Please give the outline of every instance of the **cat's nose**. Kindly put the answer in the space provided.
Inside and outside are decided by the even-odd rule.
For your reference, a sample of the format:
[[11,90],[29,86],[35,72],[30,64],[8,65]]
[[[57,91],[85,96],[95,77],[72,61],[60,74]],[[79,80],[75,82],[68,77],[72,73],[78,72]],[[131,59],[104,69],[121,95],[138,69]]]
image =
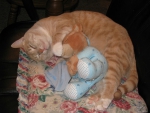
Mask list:
[[38,49],[38,54],[42,54],[44,51],[44,49]]

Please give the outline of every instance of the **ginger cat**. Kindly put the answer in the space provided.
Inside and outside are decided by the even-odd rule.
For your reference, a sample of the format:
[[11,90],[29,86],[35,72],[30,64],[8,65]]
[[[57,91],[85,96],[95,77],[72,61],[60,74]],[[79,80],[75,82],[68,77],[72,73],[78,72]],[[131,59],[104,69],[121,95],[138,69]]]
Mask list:
[[[126,30],[121,26],[110,19],[104,15],[96,12],[84,11],[76,11],[71,13],[65,13],[59,16],[54,16],[43,19],[39,21],[25,33],[24,37],[13,43],[12,46],[14,48],[23,48],[31,58],[37,61],[47,61],[52,57],[53,53],[59,56],[61,55],[62,49],[62,42],[65,36],[72,32],[76,32],[81,31],[88,37],[90,41],[90,45],[96,48],[106,57],[108,64],[108,70],[104,79],[96,84],[100,87],[95,94],[90,96],[87,101],[88,104],[95,104],[95,110],[105,110],[109,105],[114,98],[120,98],[124,94],[133,90],[137,87],[138,81],[138,77],[136,68],[136,64],[133,47],[132,43],[128,34]],[[120,86],[121,78],[125,76],[127,77],[127,81],[122,85]]]

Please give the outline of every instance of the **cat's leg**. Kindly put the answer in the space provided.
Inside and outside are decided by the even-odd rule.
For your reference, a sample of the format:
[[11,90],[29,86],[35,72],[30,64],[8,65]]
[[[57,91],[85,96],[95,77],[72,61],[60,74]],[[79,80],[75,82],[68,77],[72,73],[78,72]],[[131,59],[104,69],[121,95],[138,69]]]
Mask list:
[[100,100],[96,102],[96,104],[95,109],[98,110],[103,110],[107,109],[109,105],[113,99],[114,97],[114,93],[116,92],[118,84],[114,83],[112,83],[117,81],[113,80],[114,78],[110,78],[111,79],[112,79],[112,81],[110,80],[109,79],[109,77],[105,79],[104,82],[105,86],[104,84],[104,88],[102,92],[98,92],[98,96],[101,95],[99,99]]
[[[118,85],[119,87],[121,77],[117,74],[121,74],[119,73],[120,71],[120,67],[117,66],[120,66],[113,62],[112,60],[112,63],[109,59],[107,60],[109,64],[107,65],[109,65],[108,70],[105,77],[104,78],[102,82],[103,82],[102,85],[103,83],[103,88],[98,90],[96,94],[95,92],[95,94],[90,96],[87,101],[87,104],[94,104],[95,106],[95,110],[105,110],[109,105],[113,99],[114,98],[114,94],[117,90]],[[97,86],[99,87],[98,84]]]
[[96,90],[95,93],[91,95],[90,94],[90,98],[89,96],[88,99],[86,101],[87,104],[90,105],[92,104],[93,105],[97,104],[95,103],[99,101],[101,96],[101,92],[102,92],[104,87],[103,84],[104,86],[103,82],[103,78],[102,80],[97,83],[96,82],[96,86],[97,90],[96,88],[97,92]]
[[[61,43],[63,43],[63,40],[67,40],[67,39],[70,35],[72,38],[72,34],[75,34],[73,33],[78,32],[82,30],[82,27],[79,25],[77,25],[71,22],[72,24],[63,23],[63,26],[60,25],[57,29],[57,31],[54,37],[53,38],[53,44],[54,44],[52,48],[52,50],[54,54],[54,55],[59,56],[64,56],[64,58],[68,58],[72,56],[73,52],[73,49],[69,49],[72,48],[68,46],[69,44],[66,46],[65,44],[65,46]],[[70,51],[67,51],[68,50]]]

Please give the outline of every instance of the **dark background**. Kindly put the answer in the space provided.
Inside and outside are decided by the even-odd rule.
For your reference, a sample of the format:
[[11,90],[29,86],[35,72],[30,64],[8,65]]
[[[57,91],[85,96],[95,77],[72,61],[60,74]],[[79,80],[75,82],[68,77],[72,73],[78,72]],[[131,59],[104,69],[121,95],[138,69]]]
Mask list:
[[[79,3],[75,10],[87,10],[100,12],[104,14],[105,14],[107,10],[111,0],[79,0]],[[0,0],[0,32],[7,26],[7,22],[9,13],[10,5],[7,1],[8,0]],[[30,19],[24,8],[20,8],[19,14],[17,20],[17,21],[21,21],[28,20]],[[40,9],[37,10],[37,11],[41,19],[42,18],[43,18],[45,14],[45,11]]]

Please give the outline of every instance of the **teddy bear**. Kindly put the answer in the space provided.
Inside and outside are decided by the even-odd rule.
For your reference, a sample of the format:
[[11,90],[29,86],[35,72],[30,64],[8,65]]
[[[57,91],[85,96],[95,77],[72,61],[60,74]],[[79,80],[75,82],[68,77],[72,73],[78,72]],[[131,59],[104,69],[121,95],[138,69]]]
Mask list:
[[[88,46],[88,44],[87,40],[82,32],[72,32],[66,36],[62,43],[61,54],[59,50],[58,52],[56,48],[56,52],[54,52],[56,56],[60,56],[64,58],[69,58],[74,55],[78,53],[78,52],[83,50],[84,48]],[[66,61],[63,61],[61,62],[56,65],[52,69],[50,68],[46,69],[45,72],[45,77],[48,83],[49,82],[55,89],[55,91],[63,91],[68,83],[70,81],[71,77],[68,71],[68,68],[66,64]],[[64,71],[61,71],[62,70]]]
[[[107,71],[108,66],[107,61],[103,55],[95,48],[90,46],[90,42],[86,36],[81,32],[76,32],[72,34],[67,36],[63,41],[62,44],[62,54],[61,56],[65,58],[69,58],[65,65],[64,65],[60,67],[66,68],[62,70],[66,73],[62,75],[68,76],[69,79],[66,79],[64,81],[58,82],[60,83],[64,82],[67,83],[66,86],[64,86],[63,92],[67,98],[74,100],[76,100],[80,98],[96,83],[102,79],[105,75]],[[69,78],[69,74],[72,77],[70,78]],[[48,73],[45,75],[49,75]],[[61,86],[63,85],[58,85]]]

